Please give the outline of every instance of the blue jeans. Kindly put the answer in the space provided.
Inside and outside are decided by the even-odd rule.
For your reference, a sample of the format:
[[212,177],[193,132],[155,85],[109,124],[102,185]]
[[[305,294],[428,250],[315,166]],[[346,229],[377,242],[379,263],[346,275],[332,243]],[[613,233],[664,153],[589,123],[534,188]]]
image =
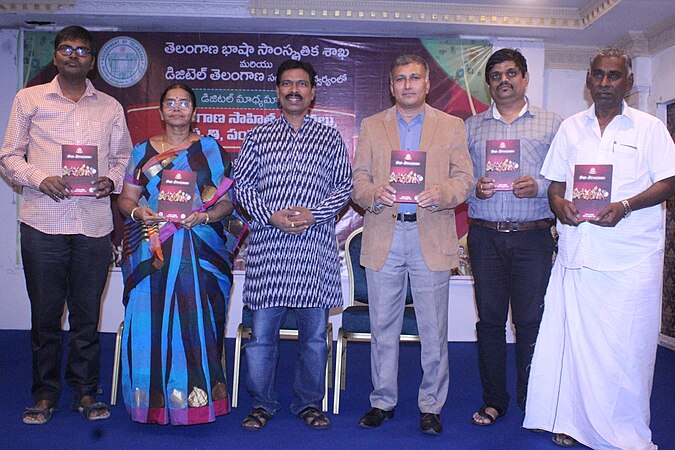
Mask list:
[[471,224],[467,240],[474,279],[475,295],[479,321],[476,325],[479,356],[479,367],[483,392],[483,400],[486,405],[493,407],[505,414],[508,409],[510,397],[507,391],[506,374],[506,345],[505,328],[510,304],[516,336],[517,404],[524,411],[530,367],[544,307],[544,299],[551,271],[554,242],[549,228],[505,233]]
[[110,235],[98,238],[81,235],[52,235],[43,233],[23,223],[21,227],[21,250],[27,289],[31,305],[31,343],[33,355],[33,375],[32,394],[35,401],[46,400],[58,404],[61,391],[61,319],[66,301],[68,305],[70,330],[69,337],[69,347],[65,377],[68,385],[72,386],[77,396],[93,395],[97,392],[100,374],[100,349],[98,327],[102,294],[107,280],[112,255]]
[[[290,308],[282,307],[275,307],[252,311],[253,328],[250,342],[244,347],[248,367],[247,382],[247,389],[253,400],[253,408],[261,407],[274,416],[280,409],[279,399],[275,389],[276,373],[279,351],[279,331]],[[328,351],[326,341],[326,326],[328,318],[328,309],[320,308],[292,308],[296,315],[299,333],[298,342],[298,359],[296,365],[294,387],[294,398],[291,404],[291,411],[296,415],[309,406],[319,408],[324,397],[325,373]]]

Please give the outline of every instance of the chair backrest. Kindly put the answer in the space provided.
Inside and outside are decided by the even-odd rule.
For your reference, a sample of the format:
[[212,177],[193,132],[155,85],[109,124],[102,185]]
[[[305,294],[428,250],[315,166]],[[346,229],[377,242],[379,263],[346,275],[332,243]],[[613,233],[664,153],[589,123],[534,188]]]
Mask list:
[[[360,258],[362,239],[362,235],[363,227],[360,227],[350,234],[347,239],[345,245],[345,257],[347,265],[349,279],[350,293],[349,306],[351,306],[356,302],[368,304],[368,293],[365,269],[360,263]],[[413,304],[413,299],[410,284],[410,280],[408,280],[407,287],[406,304]]]

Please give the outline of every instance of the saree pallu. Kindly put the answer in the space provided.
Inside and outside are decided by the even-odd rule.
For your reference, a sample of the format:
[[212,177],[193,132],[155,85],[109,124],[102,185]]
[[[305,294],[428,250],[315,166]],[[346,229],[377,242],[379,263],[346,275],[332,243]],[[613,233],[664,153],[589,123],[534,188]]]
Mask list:
[[[212,422],[216,416],[228,413],[230,408],[226,378],[221,363],[226,311],[231,285],[231,258],[237,241],[222,221],[194,227],[189,230],[169,222],[158,228],[127,220],[125,224],[123,274],[125,282],[124,301],[126,306],[122,349],[122,380],[123,398],[132,419],[137,422],[182,425]],[[156,210],[162,170],[186,170],[198,174],[192,211],[203,211],[229,192],[232,182],[229,178],[230,162],[227,154],[211,137],[204,137],[185,150],[158,154],[147,141],[134,148],[125,180],[144,187],[140,203]]]

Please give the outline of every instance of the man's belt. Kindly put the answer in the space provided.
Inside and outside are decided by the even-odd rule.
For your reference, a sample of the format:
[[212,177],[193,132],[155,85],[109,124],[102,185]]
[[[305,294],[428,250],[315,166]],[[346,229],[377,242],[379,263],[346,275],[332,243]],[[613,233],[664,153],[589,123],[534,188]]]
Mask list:
[[398,213],[396,217],[397,221],[410,222],[416,222],[417,218],[417,217],[416,213]]
[[482,227],[487,228],[501,232],[525,231],[549,228],[554,224],[554,219],[543,219],[534,221],[522,222],[517,222],[501,221],[495,222],[472,218],[471,223]]

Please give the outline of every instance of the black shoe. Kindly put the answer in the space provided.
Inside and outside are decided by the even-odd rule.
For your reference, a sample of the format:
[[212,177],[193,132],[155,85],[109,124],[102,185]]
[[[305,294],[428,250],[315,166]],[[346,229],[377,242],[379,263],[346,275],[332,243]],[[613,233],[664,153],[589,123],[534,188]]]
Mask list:
[[365,428],[373,428],[378,427],[382,424],[384,420],[390,419],[394,417],[394,409],[387,411],[374,407],[361,417],[359,422],[359,426]]
[[442,431],[443,427],[440,421],[440,415],[431,413],[422,413],[420,422],[421,430],[424,433],[432,435],[439,435]]

